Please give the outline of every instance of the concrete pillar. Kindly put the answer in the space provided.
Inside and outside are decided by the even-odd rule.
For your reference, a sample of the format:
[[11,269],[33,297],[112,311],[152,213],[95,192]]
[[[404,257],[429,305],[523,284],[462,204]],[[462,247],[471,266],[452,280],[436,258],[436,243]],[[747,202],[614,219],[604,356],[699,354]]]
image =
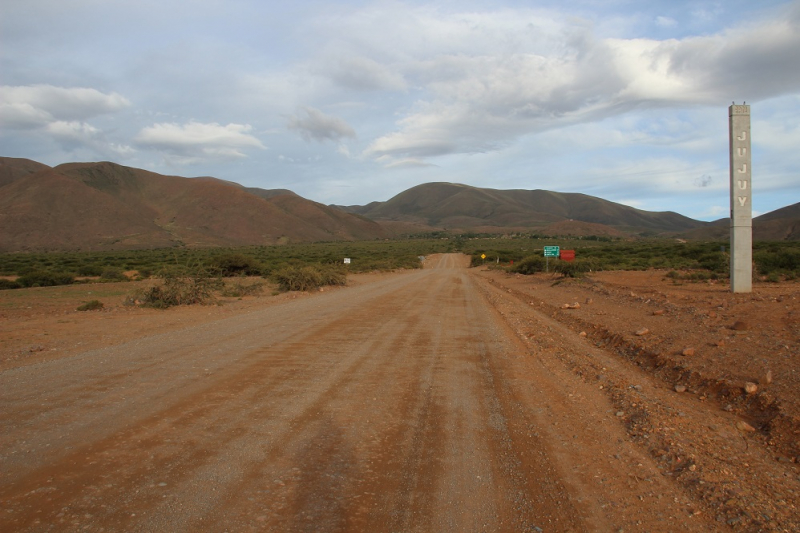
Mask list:
[[731,241],[731,263],[730,268],[731,290],[735,293],[752,293],[752,221],[751,144],[750,105],[734,105],[729,106],[730,169]]

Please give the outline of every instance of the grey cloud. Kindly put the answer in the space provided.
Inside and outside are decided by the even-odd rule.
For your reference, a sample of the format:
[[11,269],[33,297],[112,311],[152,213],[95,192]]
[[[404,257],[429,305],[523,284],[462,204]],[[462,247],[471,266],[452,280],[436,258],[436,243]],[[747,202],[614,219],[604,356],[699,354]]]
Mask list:
[[701,88],[710,99],[744,98],[754,100],[772,97],[797,90],[800,85],[800,42],[800,8],[796,8],[790,17],[743,29],[732,30],[720,35],[688,39],[676,45],[671,55],[671,71],[674,75],[701,81]]
[[695,184],[699,187],[701,188],[705,188],[709,187],[712,183],[713,179],[710,175],[703,175],[695,180]]
[[[563,48],[560,53],[541,54],[520,52],[512,54],[474,55],[442,54],[418,61],[410,70],[428,91],[429,99],[418,101],[410,113],[397,123],[399,129],[374,140],[364,153],[369,156],[429,157],[454,153],[471,153],[495,150],[527,134],[623,114],[635,109],[721,102],[735,98],[753,100],[777,96],[800,88],[800,18],[793,11],[793,16],[711,36],[663,41],[643,39],[596,39],[589,29],[581,26],[562,32]],[[730,87],[736,87],[737,94],[730,94]]]
[[328,66],[324,69],[327,75],[337,83],[349,89],[363,91],[386,90],[405,90],[407,85],[402,75],[395,70],[372,59],[364,57],[347,57],[328,62]]
[[345,121],[338,117],[327,115],[319,110],[311,107],[304,108],[305,113],[305,117],[294,115],[289,118],[287,127],[292,130],[298,131],[303,138],[308,141],[314,140],[319,142],[323,142],[327,140],[336,141],[346,137],[355,138],[356,134],[352,127]]

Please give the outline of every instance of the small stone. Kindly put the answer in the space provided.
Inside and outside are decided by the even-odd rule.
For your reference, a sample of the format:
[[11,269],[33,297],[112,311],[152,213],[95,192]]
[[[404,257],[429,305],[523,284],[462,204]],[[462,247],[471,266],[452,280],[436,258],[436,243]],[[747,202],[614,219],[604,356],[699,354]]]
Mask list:
[[747,324],[743,321],[739,320],[734,323],[730,328],[736,331],[743,331],[749,329]]
[[725,342],[724,339],[719,339],[715,344],[715,346],[719,347],[723,347],[725,346]]
[[622,411],[617,411],[615,414],[616,417],[623,417],[625,413]]
[[773,379],[773,376],[771,371],[767,371],[764,380],[766,384],[768,384],[772,383]]
[[585,304],[591,304],[593,303],[593,299],[592,298],[588,298],[585,300]]
[[753,394],[757,392],[758,388],[756,384],[752,382],[746,382],[744,386],[744,389],[747,394]]
[[641,328],[634,333],[638,336],[643,336],[649,334],[650,332],[648,328]]
[[691,347],[686,347],[688,348],[682,349],[684,350],[680,353],[684,356],[691,356],[695,355],[695,349]]
[[675,385],[674,390],[679,393],[682,393],[686,391],[686,386],[682,385]]
[[587,333],[585,331],[581,331],[579,335],[581,337],[587,337]]
[[737,429],[744,432],[756,432],[755,428],[746,422],[742,421],[738,421],[736,424]]
[[653,316],[661,316],[664,314],[664,310],[655,310],[657,311],[653,311]]

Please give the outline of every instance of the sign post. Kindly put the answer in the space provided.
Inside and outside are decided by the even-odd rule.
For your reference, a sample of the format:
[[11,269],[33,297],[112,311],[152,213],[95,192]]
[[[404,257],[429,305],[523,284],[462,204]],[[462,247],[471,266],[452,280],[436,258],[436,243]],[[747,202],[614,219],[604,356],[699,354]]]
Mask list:
[[731,290],[735,293],[752,293],[752,210],[750,105],[734,105],[729,106],[730,173],[730,203],[731,207],[730,226],[731,231],[730,236],[731,259],[730,270]]
[[549,272],[549,257],[558,257],[560,252],[560,246],[544,246],[544,256],[546,259],[546,272],[550,273]]

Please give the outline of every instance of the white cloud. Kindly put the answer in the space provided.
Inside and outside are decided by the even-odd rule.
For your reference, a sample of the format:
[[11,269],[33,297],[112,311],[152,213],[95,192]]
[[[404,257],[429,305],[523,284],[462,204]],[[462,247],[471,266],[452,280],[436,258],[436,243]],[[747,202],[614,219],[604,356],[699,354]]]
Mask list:
[[193,121],[182,125],[171,123],[158,123],[142,129],[134,140],[137,145],[166,152],[178,163],[188,164],[208,159],[226,159],[247,157],[243,150],[250,148],[264,148],[263,143],[249,133],[252,129],[251,125],[235,124],[221,125],[217,123],[202,123]]
[[306,141],[314,140],[319,142],[323,142],[327,140],[336,141],[346,137],[355,138],[356,136],[355,132],[349,124],[341,118],[326,114],[317,109],[310,107],[303,108],[307,116],[303,117],[296,115],[292,115],[289,119],[287,127],[291,130],[297,130]]
[[671,28],[677,26],[677,21],[670,17],[662,16],[658,16],[655,21],[657,26],[665,28]]
[[[571,124],[587,122],[644,108],[713,104],[730,100],[731,87],[737,87],[745,97],[762,98],[800,87],[800,18],[796,16],[722,32],[711,36],[667,40],[618,38],[597,39],[588,27],[562,25],[560,38],[552,40],[549,47],[530,40],[524,28],[511,24],[504,13],[488,13],[470,26],[459,23],[469,15],[456,15],[430,23],[422,11],[413,32],[420,41],[437,41],[426,32],[432,28],[448,28],[452,42],[462,42],[470,34],[474,41],[455,54],[433,48],[405,62],[406,76],[421,84],[423,95],[396,123],[397,130],[377,137],[364,151],[367,156],[400,155],[423,158],[456,153],[467,154],[495,150],[517,140],[521,136]],[[529,45],[513,51],[498,51],[495,40],[500,31],[511,31],[505,40]],[[488,53],[468,52],[482,46]],[[547,21],[551,36],[556,23]],[[490,34],[492,42],[483,41]]]
[[0,104],[0,124],[5,128],[16,130],[34,129],[43,127],[54,120],[53,116],[42,109],[38,109],[29,103],[21,102],[14,102],[2,101]]
[[37,137],[46,137],[65,149],[72,152],[84,148],[101,155],[125,156],[133,152],[126,144],[116,144],[108,141],[103,131],[86,120],[120,111],[130,106],[129,100],[117,93],[106,94],[92,88],[68,88],[42,84],[23,86],[0,86],[0,124],[6,129],[24,133]]
[[21,123],[28,126],[41,125],[52,120],[73,121],[84,121],[100,115],[119,111],[132,105],[128,99],[117,93],[106,94],[92,88],[67,88],[43,84],[24,86],[0,86],[0,106],[3,110],[5,119],[5,112],[9,112],[21,119]]

